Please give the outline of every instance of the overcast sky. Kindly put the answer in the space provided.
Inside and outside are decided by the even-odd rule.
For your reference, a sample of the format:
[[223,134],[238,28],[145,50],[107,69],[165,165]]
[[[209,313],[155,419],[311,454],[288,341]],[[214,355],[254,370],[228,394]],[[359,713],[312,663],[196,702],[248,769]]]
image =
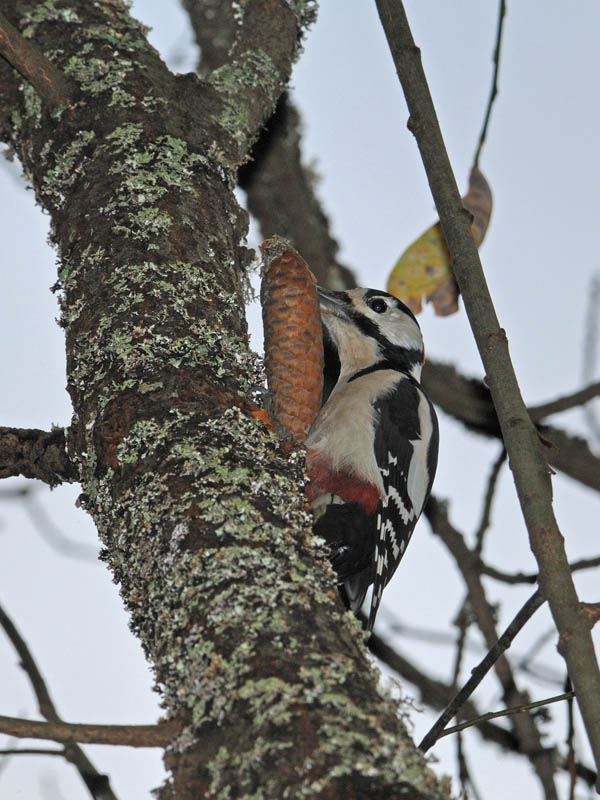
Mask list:
[[[494,210],[481,257],[527,403],[539,403],[581,386],[583,321],[591,275],[600,271],[597,243],[598,198],[600,191],[597,33],[600,28],[600,6],[593,0],[568,3],[509,0],[498,98],[480,165],[494,193]],[[304,120],[305,161],[314,163],[321,178],[319,190],[341,248],[341,259],[356,270],[362,284],[382,288],[399,253],[437,218],[413,137],[406,129],[407,112],[372,0],[328,0],[291,80]],[[153,722],[159,713],[150,675],[138,645],[129,632],[117,590],[104,566],[94,560],[95,534],[89,519],[74,507],[77,486],[48,491],[38,486],[30,512],[14,500],[0,497],[0,600],[31,644],[61,714],[66,720],[114,723]],[[1,237],[0,313],[0,425],[45,428],[69,424],[71,412],[65,386],[64,343],[50,286],[56,279],[55,255],[46,244],[47,218],[37,209],[15,163],[0,164]],[[478,0],[410,0],[406,5],[459,185],[464,192],[490,86],[497,3]],[[395,618],[408,625],[447,632],[463,598],[454,565],[422,522],[392,584],[386,591],[378,625],[384,633]],[[482,493],[498,444],[466,436],[457,425],[442,417],[440,461],[435,493],[449,499],[452,521],[471,534],[479,518]],[[78,800],[88,796],[74,770],[55,759],[12,759],[0,774],[0,796],[33,800]],[[499,567],[514,571],[535,569],[508,470],[504,470],[485,556]],[[144,800],[163,777],[160,751],[94,747],[87,750],[99,768],[108,772],[120,800]],[[554,480],[556,509],[570,558],[598,555],[598,498],[559,475]],[[485,800],[541,796],[528,766],[489,747],[480,749],[476,732],[466,736],[478,785]],[[176,0],[136,0],[132,11],[153,28],[152,41],[175,71],[191,71],[196,57],[185,18]],[[464,312],[442,320],[426,309],[420,321],[430,357],[455,363],[464,374],[483,375]],[[0,637],[0,713],[36,717],[36,705],[10,646]],[[450,651],[403,636],[395,639],[400,650],[444,680],[449,680]],[[31,514],[35,509],[51,518],[61,535],[89,548],[83,560],[63,556],[41,536]],[[491,598],[501,601],[498,627],[504,627],[532,589],[503,592],[489,582]],[[522,654],[552,623],[543,609],[514,646]],[[496,681],[491,675],[479,694],[481,708],[494,709],[502,705]],[[449,736],[435,749],[442,769],[454,774],[454,743]],[[565,675],[551,637],[539,656],[546,669]],[[598,600],[594,573],[584,573],[576,580],[585,600]],[[582,411],[572,411],[554,422],[585,434]],[[413,715],[416,738],[422,736],[434,719],[428,712]],[[564,708],[553,708],[555,738],[564,739]],[[554,685],[531,683],[536,699],[560,692]],[[257,308],[249,313],[254,341],[260,343]],[[27,485],[16,478],[0,484],[0,492]],[[465,676],[481,652],[473,650],[466,659]],[[584,742],[580,754],[591,764]],[[249,243],[258,244],[253,228]],[[417,695],[409,685],[402,693]]]

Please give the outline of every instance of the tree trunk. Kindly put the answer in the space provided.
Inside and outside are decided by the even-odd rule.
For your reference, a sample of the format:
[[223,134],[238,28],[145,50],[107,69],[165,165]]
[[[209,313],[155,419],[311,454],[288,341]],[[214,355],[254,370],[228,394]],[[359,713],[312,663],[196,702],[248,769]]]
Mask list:
[[168,717],[181,720],[185,728],[166,754],[172,778],[160,791],[161,798],[238,797],[442,798],[448,787],[437,782],[399,721],[396,703],[378,692],[378,674],[369,664],[359,628],[342,610],[324,551],[312,538],[304,506],[302,452],[284,457],[273,437],[254,416],[263,380],[259,363],[249,350],[244,315],[246,269],[251,255],[244,244],[248,218],[233,196],[234,175],[286,84],[302,33],[315,11],[307,0],[247,0],[229,61],[200,80],[194,75],[175,76],[168,71],[120,0],[48,3],[0,1],[0,9],[28,41],[47,59],[68,79],[46,91],[43,82],[33,85],[3,61],[0,65],[0,133],[17,151],[40,204],[52,215],[52,236],[60,255],[58,289],[67,350],[68,388],[75,410],[67,446],[82,483],[81,503],[96,521],[108,563],[155,674]]

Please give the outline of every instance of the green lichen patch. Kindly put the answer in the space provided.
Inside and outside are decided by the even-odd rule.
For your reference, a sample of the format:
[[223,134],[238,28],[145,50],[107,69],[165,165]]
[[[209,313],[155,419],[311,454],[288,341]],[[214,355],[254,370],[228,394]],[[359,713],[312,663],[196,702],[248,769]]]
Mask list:
[[296,15],[298,22],[299,28],[304,35],[307,29],[316,22],[317,18],[319,5],[318,0],[293,0],[289,4]]
[[196,181],[199,168],[212,167],[205,156],[190,151],[186,141],[166,134],[145,141],[141,124],[125,123],[116,127],[99,147],[96,155],[110,164],[108,170],[110,175],[115,176],[115,184],[110,195],[97,211],[113,221],[113,232],[117,235],[153,243],[160,237],[168,233],[175,221],[171,218],[169,201],[184,193],[194,194],[197,190]]
[[71,8],[60,7],[52,0],[44,0],[44,2],[37,3],[36,6],[24,14],[21,21],[23,25],[22,34],[25,38],[34,38],[37,32],[37,28],[41,23],[48,22],[58,22],[68,25],[74,25],[81,24],[81,19],[75,10]]
[[24,114],[26,119],[35,123],[39,124],[41,118],[42,104],[41,98],[35,88],[31,84],[24,82],[22,88],[24,103]]
[[47,142],[41,152],[41,159],[46,160],[53,159],[53,165],[45,172],[40,189],[40,195],[48,206],[61,209],[67,201],[68,193],[75,181],[84,174],[86,163],[86,152],[95,137],[94,131],[89,130],[76,132],[73,137],[60,152],[54,153],[51,140]]
[[255,134],[254,128],[256,121],[251,117],[247,97],[248,92],[257,92],[264,96],[273,98],[273,105],[277,95],[276,89],[281,83],[282,77],[266,51],[260,50],[248,51],[238,58],[213,71],[207,80],[217,91],[221,100],[221,109],[215,121],[228,137],[243,148]]
[[[116,264],[104,281],[111,294],[111,301],[89,331],[79,331],[69,381],[73,389],[86,394],[95,385],[102,386],[96,403],[103,408],[115,391],[136,388],[145,392],[165,370],[205,370],[210,365],[217,380],[235,382],[241,397],[252,397],[264,380],[257,357],[249,351],[245,339],[230,332],[230,319],[237,309],[236,297],[224,292],[210,293],[212,284],[203,265],[179,262],[167,266],[145,262],[139,264]],[[68,293],[82,272],[103,259],[103,251],[87,249],[81,262],[64,261],[57,286]],[[63,325],[68,330],[89,312],[83,298],[69,304],[62,293]],[[212,304],[210,321],[198,313],[199,305],[210,296]],[[109,370],[114,377],[110,385],[105,380]],[[116,317],[121,323],[115,326]]]
[[95,97],[105,92],[110,92],[111,96],[108,106],[114,105],[124,108],[130,108],[136,104],[136,97],[132,94],[128,84],[128,78],[134,67],[134,62],[129,58],[116,54],[110,59],[102,58],[92,55],[93,47],[90,42],[86,42],[79,54],[71,56],[64,69],[65,73],[78,82],[81,91]]

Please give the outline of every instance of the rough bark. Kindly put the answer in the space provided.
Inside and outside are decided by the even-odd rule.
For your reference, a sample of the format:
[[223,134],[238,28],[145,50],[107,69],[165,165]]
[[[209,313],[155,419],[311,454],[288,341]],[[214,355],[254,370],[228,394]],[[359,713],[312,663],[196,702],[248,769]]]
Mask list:
[[61,427],[48,432],[35,429],[23,429],[0,427],[0,478],[19,476],[38,479],[53,487],[64,482],[72,482],[78,480],[78,473],[73,462],[69,459],[66,451],[65,432]]
[[[337,260],[338,244],[329,232],[329,222],[314,190],[314,173],[302,164],[300,145],[300,116],[288,94],[284,93],[251,152],[251,158],[240,170],[238,176],[240,186],[247,192],[248,211],[258,220],[264,239],[276,234],[290,240],[310,265],[312,271],[321,285],[336,289],[342,289],[357,285],[351,271]],[[235,35],[235,21],[228,3],[220,3],[215,0],[183,0],[201,52],[199,70],[202,74],[220,67],[226,60]]]
[[314,12],[311,1],[248,0],[229,60],[202,80],[193,75],[172,76],[119,0],[46,3],[1,1],[0,11],[77,85],[76,102],[57,112],[47,107],[31,85],[5,69],[0,70],[0,129],[19,154],[39,201],[51,214],[53,237],[60,254],[59,291],[67,346],[68,387],[75,413],[66,443],[82,480],[81,503],[96,521],[108,562],[156,676],[168,717],[186,726],[167,752],[172,778],[160,791],[161,798],[236,797],[334,797],[441,798],[448,793],[430,772],[408,736],[392,702],[381,697],[356,624],[342,612],[325,554],[311,537],[304,507],[302,460],[298,452],[284,459],[273,436],[252,416],[263,379],[249,350],[243,316],[247,219],[231,192],[236,171],[286,83],[302,30]]

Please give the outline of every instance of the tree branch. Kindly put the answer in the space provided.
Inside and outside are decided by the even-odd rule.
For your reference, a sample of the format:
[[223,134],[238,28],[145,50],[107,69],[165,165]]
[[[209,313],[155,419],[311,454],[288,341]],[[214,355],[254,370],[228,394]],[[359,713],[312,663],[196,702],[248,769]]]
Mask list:
[[[436,406],[465,425],[470,430],[479,434],[501,439],[501,431],[490,393],[482,381],[461,375],[453,366],[429,360],[424,365],[422,379],[423,386]],[[539,429],[543,435],[553,446],[547,449],[546,454],[550,465],[596,491],[600,491],[600,459],[593,454],[585,441],[554,427],[540,425]]]
[[44,755],[65,757],[65,748],[54,750],[43,748],[6,748],[4,749],[0,749],[0,756],[27,755]]
[[594,398],[600,396],[600,381],[597,381],[578,391],[561,397],[549,402],[535,406],[528,407],[528,411],[531,418],[534,422],[538,422],[543,419],[553,414],[561,412],[576,407],[584,405]]
[[78,480],[78,472],[74,464],[69,460],[66,449],[65,431],[61,427],[49,432],[35,429],[25,429],[0,427],[0,478],[19,476],[38,479],[52,487],[64,482],[74,482]]
[[[443,709],[451,702],[456,693],[454,688],[446,683],[432,678],[407,659],[374,632],[368,642],[369,651],[399,676],[417,688],[422,702],[433,708]],[[478,733],[486,740],[495,744],[507,751],[522,754],[519,742],[513,732],[492,722],[484,721],[477,728]],[[468,699],[457,710],[456,715],[457,719],[481,716],[472,700]],[[576,763],[575,768],[578,776],[585,780],[588,785],[593,786],[596,781],[596,773],[581,763]],[[567,759],[562,759],[559,767],[565,771],[570,769]]]
[[178,722],[170,721],[152,725],[105,725],[70,723],[62,721],[45,722],[5,716],[0,716],[0,733],[19,738],[29,738],[50,740],[66,744],[99,744],[145,748],[150,747],[167,747],[181,730],[181,726]]
[[[538,573],[507,573],[497,569],[483,562],[479,566],[481,573],[501,582],[508,584],[535,584],[538,579]],[[570,568],[571,572],[575,572],[600,566],[600,557],[588,559],[582,559],[570,563]]]
[[304,27],[312,22],[316,15],[316,4],[309,2],[278,0],[250,0],[243,6],[243,20],[237,31],[237,37],[230,52],[228,61],[210,73],[205,80],[216,91],[223,108],[217,115],[221,146],[226,143],[226,156],[231,167],[237,167],[247,159],[249,148],[256,139],[265,120],[273,110],[288,81]]
[[476,718],[470,719],[448,728],[444,729],[439,738],[458,732],[470,727],[482,724],[483,722],[502,717],[509,716],[531,710],[557,702],[571,699],[575,696],[573,692],[568,692],[556,696],[539,701],[532,702],[494,712],[488,712]]
[[24,38],[0,11],[0,53],[36,90],[44,102],[53,107],[59,107],[67,105],[72,101],[75,95],[75,88],[71,81],[47,58],[38,46]]
[[464,686],[455,696],[431,729],[419,744],[420,748],[426,751],[436,742],[441,732],[452,717],[456,715],[457,711],[470,696],[501,655],[507,650],[518,633],[544,601],[542,594],[537,590],[529,599],[519,611],[504,632],[490,649],[484,658],[471,672],[471,676]]
[[548,601],[559,635],[559,649],[566,661],[597,767],[600,767],[600,674],[588,623],[581,607],[569,568],[563,541],[552,507],[552,489],[545,455],[537,433],[523,401],[509,354],[506,333],[499,325],[470,228],[471,215],[464,209],[444,144],[417,47],[414,42],[402,2],[398,0],[376,0],[379,12],[410,112],[409,126],[416,138],[452,261],[453,269],[486,372],[488,382],[500,423],[530,541],[540,572],[540,587]]
[[505,0],[500,0],[498,18],[496,41],[493,56],[494,69],[491,88],[484,120],[473,162],[473,167],[478,167],[482,148],[485,142],[488,127],[494,102],[498,93],[498,78],[503,29],[504,20],[506,12],[506,7]]
[[[452,526],[448,518],[445,505],[431,496],[424,511],[433,530],[447,546],[461,571],[468,589],[473,612],[490,652],[472,674],[470,679],[419,746],[425,750],[432,746],[439,734],[458,706],[475,688],[493,665],[503,690],[503,699],[506,706],[521,705],[529,699],[518,689],[510,664],[503,654],[521,628],[543,601],[543,595],[538,591],[533,595],[513,621],[503,636],[499,639],[495,625],[494,611],[487,599],[478,568],[478,554],[468,548],[461,533]],[[542,784],[546,798],[557,798],[553,775],[554,767],[548,752],[542,746],[541,737],[534,720],[527,714],[512,720],[522,751],[527,754]]]
[[506,459],[506,451],[503,446],[491,468],[480,521],[475,536],[476,542],[475,551],[479,556],[483,548],[483,541],[485,534],[489,527],[491,519],[491,510],[498,478],[502,467]]
[[[275,233],[289,239],[307,261],[319,284],[333,288],[343,289],[355,286],[356,280],[351,271],[337,260],[338,245],[329,230],[329,221],[315,192],[313,175],[310,169],[303,166],[301,155],[301,127],[299,111],[284,92],[252,151],[250,160],[242,166],[238,174],[239,185],[247,192],[248,209],[259,223],[263,238],[271,237]],[[199,71],[203,74],[220,67],[226,62],[229,50],[235,38],[236,24],[231,4],[227,2],[219,3],[217,8],[211,3],[183,0],[201,50],[201,60]]]
[[[49,721],[60,723],[61,720],[51,699],[44,679],[27,644],[2,606],[0,606],[0,624],[18,654],[21,666],[28,676],[37,699],[40,713]],[[93,797],[105,800],[118,800],[110,787],[109,777],[99,772],[78,744],[71,744],[64,748],[64,756],[78,771],[82,779]]]

